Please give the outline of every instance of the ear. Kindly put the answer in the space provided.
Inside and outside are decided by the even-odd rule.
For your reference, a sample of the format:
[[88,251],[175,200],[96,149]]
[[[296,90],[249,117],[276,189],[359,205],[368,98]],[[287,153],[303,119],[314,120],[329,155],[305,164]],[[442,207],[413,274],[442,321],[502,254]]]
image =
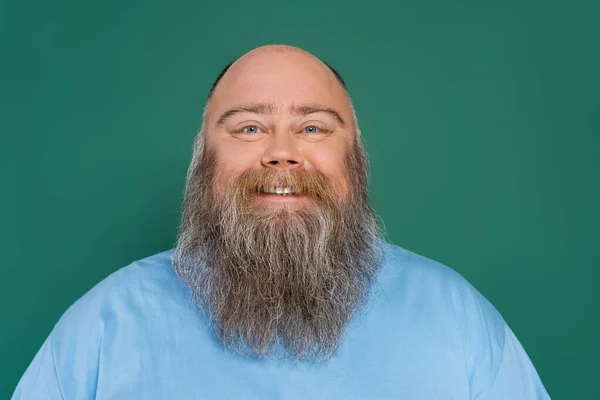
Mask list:
[[361,130],[357,128],[356,131],[357,138],[358,137],[362,136],[361,135]]

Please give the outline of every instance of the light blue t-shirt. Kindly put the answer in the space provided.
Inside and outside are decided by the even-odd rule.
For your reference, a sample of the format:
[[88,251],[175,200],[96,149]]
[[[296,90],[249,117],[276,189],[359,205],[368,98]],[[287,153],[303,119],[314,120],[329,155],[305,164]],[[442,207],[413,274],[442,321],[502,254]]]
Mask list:
[[189,290],[173,271],[170,250],[133,263],[114,273],[93,288],[66,311],[54,328],[18,384],[12,399],[120,399],[168,400],[187,399],[321,399],[493,400],[550,399],[527,355],[497,310],[463,278],[452,270],[436,262],[390,244],[383,244],[384,264],[368,304],[361,314],[353,319],[341,345],[329,362],[321,364],[251,358],[241,356],[223,347],[214,337],[203,314],[192,301]]

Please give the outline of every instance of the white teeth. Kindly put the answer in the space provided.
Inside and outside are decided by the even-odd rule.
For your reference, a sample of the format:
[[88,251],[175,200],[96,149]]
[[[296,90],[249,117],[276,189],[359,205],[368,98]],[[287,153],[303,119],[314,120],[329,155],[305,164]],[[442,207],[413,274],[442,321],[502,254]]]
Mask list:
[[283,195],[288,195],[295,194],[296,192],[295,188],[291,187],[268,187],[263,190],[265,193]]

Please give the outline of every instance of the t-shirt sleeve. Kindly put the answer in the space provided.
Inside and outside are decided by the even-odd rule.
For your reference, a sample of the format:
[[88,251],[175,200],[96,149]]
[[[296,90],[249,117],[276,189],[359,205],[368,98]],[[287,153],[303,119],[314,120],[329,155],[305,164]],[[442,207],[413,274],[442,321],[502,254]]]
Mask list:
[[482,400],[551,400],[543,385],[535,369],[525,351],[509,327],[505,325],[504,345],[500,364],[496,374],[490,386],[484,392],[480,398]]
[[83,400],[95,398],[99,365],[99,359],[102,349],[104,324],[101,317],[103,300],[107,296],[97,289],[93,289],[77,301],[63,314],[23,375],[13,395],[13,400],[48,399],[72,400],[71,399]]
[[480,293],[470,283],[458,278],[452,289],[452,302],[463,342],[466,367],[468,372],[470,393],[471,400],[546,400],[550,399],[535,369],[526,352],[498,310]]
[[51,337],[48,337],[28,367],[18,384],[12,396],[12,400],[36,400],[40,399],[57,400],[64,400],[61,387],[57,373],[54,357],[54,352]]

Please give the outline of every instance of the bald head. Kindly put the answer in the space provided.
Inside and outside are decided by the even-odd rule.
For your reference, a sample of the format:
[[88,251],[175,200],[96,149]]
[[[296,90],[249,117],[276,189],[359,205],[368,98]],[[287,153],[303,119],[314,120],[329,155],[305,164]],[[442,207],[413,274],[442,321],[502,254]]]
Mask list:
[[[296,47],[284,45],[269,45],[260,47],[252,51],[263,49],[263,51],[300,51],[304,52],[305,51]],[[208,96],[208,101],[210,99],[220,81],[225,74],[233,64],[236,61],[232,61],[224,67],[214,82],[209,91]],[[347,94],[347,87],[345,82],[337,70],[327,63],[322,61],[330,70],[335,76],[339,83]]]
[[303,96],[306,98],[318,96],[322,98],[328,97],[336,100],[350,116],[349,121],[355,121],[354,113],[344,80],[335,69],[311,54],[296,47],[285,45],[266,45],[252,50],[226,66],[216,79],[209,92],[205,119],[207,115],[212,103],[231,103],[233,99],[240,100],[240,91],[244,91],[243,96],[255,100],[257,96],[269,97],[273,100],[278,99],[282,103],[302,102],[302,95],[312,90],[314,96]]

